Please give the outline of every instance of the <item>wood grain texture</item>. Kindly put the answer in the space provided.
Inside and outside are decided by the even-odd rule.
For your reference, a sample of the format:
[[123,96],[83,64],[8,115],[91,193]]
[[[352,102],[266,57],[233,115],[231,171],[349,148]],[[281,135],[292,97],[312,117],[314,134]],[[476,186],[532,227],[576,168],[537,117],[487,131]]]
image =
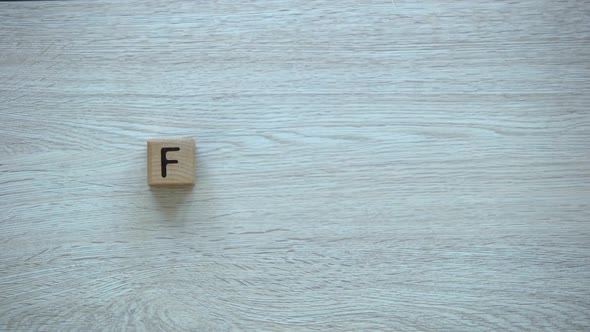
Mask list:
[[[175,1],[96,1],[0,2],[0,330],[124,330],[267,331],[289,330],[486,331],[589,331],[590,321],[590,5],[583,1]],[[198,140],[196,187],[186,189],[150,189],[145,182],[145,141],[152,137],[194,137]]]

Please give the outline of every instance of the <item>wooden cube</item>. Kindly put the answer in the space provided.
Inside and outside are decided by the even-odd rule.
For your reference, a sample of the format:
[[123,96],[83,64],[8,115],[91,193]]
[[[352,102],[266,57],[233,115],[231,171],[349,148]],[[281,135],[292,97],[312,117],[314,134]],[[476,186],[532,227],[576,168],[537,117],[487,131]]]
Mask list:
[[189,186],[194,185],[195,179],[195,152],[196,148],[194,139],[188,138],[179,138],[177,139],[149,139],[147,142],[147,180],[150,186],[166,187]]

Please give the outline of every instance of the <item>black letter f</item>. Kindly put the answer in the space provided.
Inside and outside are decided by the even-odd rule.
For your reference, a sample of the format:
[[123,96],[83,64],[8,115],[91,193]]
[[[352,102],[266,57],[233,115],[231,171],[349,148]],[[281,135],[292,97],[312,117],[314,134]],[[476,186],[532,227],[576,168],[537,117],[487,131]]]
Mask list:
[[166,153],[169,151],[178,151],[181,149],[178,147],[165,147],[161,149],[161,173],[163,178],[166,178],[167,174],[166,169],[166,165],[169,164],[177,164],[179,160],[168,160],[166,157]]

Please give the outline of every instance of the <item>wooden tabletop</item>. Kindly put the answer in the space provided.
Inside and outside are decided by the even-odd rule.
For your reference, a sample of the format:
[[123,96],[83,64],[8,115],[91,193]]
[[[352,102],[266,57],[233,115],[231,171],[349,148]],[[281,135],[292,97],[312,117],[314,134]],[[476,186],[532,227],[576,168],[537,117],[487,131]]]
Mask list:
[[[582,1],[347,1],[98,1],[0,1],[0,330],[299,331],[589,331],[590,325],[590,5]],[[146,139],[180,137],[196,139],[196,185],[192,188],[149,188],[146,179]]]

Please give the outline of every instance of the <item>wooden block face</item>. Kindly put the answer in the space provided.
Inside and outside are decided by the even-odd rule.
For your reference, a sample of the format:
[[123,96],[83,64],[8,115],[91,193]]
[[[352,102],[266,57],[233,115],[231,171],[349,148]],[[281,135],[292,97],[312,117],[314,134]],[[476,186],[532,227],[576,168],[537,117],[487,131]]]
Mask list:
[[186,186],[190,186],[194,185],[195,175],[195,143],[194,139],[186,138],[181,138],[177,139],[149,139],[147,143],[147,173],[148,184],[152,186],[167,187]]

